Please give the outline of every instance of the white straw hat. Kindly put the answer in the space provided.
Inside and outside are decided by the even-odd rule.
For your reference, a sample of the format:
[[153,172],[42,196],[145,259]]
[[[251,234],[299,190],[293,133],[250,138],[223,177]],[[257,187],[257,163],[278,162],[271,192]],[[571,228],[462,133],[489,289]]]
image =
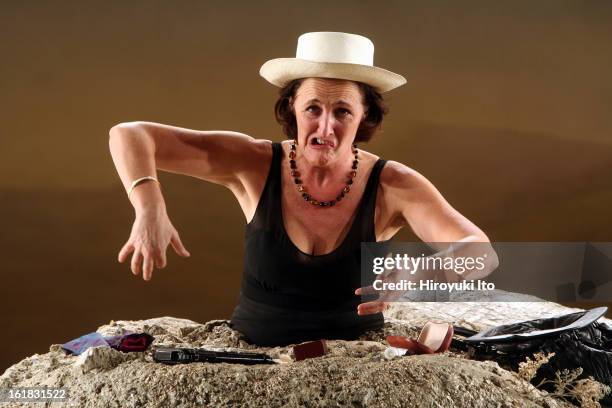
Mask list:
[[373,65],[374,45],[368,38],[360,35],[338,32],[309,32],[301,35],[298,39],[296,58],[277,58],[265,62],[260,69],[260,75],[275,86],[282,87],[294,79],[312,77],[333,78],[357,81],[373,86],[380,92],[386,92],[407,83],[403,76]]

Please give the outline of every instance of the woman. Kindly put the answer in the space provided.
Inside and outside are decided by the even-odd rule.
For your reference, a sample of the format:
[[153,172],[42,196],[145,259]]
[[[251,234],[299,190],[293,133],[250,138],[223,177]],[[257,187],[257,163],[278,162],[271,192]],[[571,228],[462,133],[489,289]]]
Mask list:
[[424,242],[488,242],[486,234],[451,207],[424,177],[401,163],[384,160],[358,147],[357,143],[368,141],[379,127],[386,111],[381,94],[405,83],[404,77],[373,66],[373,45],[367,38],[352,34],[323,32],[305,34],[299,37],[296,58],[280,58],[265,62],[260,71],[261,76],[282,89],[274,111],[288,140],[276,143],[233,132],[192,130],[147,122],[121,123],[111,129],[109,143],[114,162],[137,214],[131,235],[119,254],[119,261],[123,263],[132,252],[131,267],[134,274],[142,273],[145,280],[151,280],[153,268],[166,266],[165,252],[169,243],[180,256],[189,256],[167,214],[159,185],[154,177],[157,169],[189,175],[226,186],[236,197],[246,217],[245,254],[242,290],[230,324],[252,342],[261,345],[280,345],[321,338],[354,338],[367,330],[381,328],[386,302],[378,300],[360,303],[360,242],[386,242],[401,228],[408,225]]

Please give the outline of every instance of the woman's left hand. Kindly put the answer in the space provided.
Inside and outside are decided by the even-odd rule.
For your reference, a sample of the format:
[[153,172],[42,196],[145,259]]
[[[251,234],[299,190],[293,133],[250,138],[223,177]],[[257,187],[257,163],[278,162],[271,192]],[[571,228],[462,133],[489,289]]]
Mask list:
[[[357,288],[354,293],[359,296],[376,295],[378,299],[359,304],[357,308],[358,315],[365,315],[378,313],[387,310],[390,306],[392,302],[396,302],[405,292],[400,290],[375,290],[373,285],[365,287]],[[385,284],[401,282],[403,280],[411,280],[411,275],[404,270],[401,271],[396,269],[387,269],[381,274],[377,276],[377,280]]]
[[[371,301],[359,304],[357,310],[358,315],[366,315],[379,313],[384,311],[388,309],[390,305],[390,302],[383,301],[379,300],[374,300],[376,301]],[[362,288],[355,289],[355,295],[362,295]]]

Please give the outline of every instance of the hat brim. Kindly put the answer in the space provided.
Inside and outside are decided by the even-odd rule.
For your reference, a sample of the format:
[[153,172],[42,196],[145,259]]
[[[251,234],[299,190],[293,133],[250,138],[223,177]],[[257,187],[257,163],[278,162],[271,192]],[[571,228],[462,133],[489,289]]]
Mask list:
[[406,83],[406,79],[402,76],[382,68],[372,66],[346,63],[315,62],[313,61],[295,58],[278,58],[267,61],[260,69],[260,75],[269,82],[281,88],[294,79],[313,77],[343,79],[361,82],[372,86],[382,93],[387,92]]

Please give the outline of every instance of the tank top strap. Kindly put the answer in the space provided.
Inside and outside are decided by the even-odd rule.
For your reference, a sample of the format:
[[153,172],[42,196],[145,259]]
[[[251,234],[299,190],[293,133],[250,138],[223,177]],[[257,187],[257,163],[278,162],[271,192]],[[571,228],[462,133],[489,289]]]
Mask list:
[[273,154],[272,158],[269,181],[273,182],[275,184],[280,184],[281,178],[280,179],[281,171],[282,150],[282,146],[280,142],[273,142],[272,145]]
[[279,142],[272,142],[272,157],[266,181],[253,218],[251,222],[247,225],[247,234],[253,230],[263,228],[267,229],[277,227],[276,223],[280,209],[278,207],[279,203],[277,199],[281,192],[281,171],[282,147]]
[[380,182],[380,174],[387,161],[379,158],[375,163],[370,173],[356,217],[359,223],[359,240],[363,242],[376,242],[375,227],[375,214],[377,193]]

